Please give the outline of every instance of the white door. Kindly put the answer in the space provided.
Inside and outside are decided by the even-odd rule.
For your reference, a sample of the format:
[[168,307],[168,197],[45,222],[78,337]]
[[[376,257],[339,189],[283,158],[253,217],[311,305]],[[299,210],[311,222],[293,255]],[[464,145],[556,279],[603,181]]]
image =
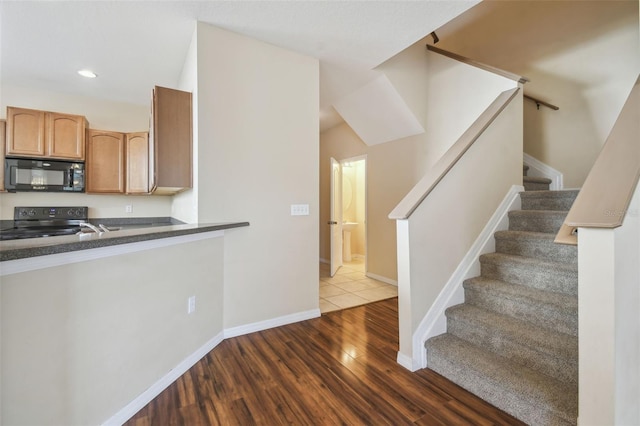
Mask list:
[[331,257],[330,262],[331,276],[333,277],[342,265],[342,178],[342,171],[340,163],[331,157],[331,180],[330,184],[331,190],[331,215],[328,224],[330,227],[330,235]]

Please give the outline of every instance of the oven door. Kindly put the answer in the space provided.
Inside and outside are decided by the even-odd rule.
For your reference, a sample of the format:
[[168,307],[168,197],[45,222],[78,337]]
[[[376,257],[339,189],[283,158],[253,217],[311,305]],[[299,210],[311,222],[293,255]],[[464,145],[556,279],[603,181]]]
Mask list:
[[5,188],[9,191],[72,192],[84,192],[84,163],[40,160],[5,158]]

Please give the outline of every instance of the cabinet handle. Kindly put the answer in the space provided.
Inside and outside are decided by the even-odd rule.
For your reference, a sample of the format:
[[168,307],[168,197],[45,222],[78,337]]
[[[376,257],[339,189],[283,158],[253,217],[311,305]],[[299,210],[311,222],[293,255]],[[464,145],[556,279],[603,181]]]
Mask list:
[[328,224],[331,225],[336,225],[339,223],[335,221],[328,221]]

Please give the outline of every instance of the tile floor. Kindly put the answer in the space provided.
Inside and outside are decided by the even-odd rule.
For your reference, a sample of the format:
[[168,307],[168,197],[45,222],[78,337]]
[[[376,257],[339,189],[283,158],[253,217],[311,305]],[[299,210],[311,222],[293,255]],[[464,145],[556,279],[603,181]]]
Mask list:
[[397,296],[397,287],[371,278],[366,277],[364,259],[354,259],[350,262],[344,262],[344,266],[340,268],[334,277],[330,277],[330,268],[328,264],[320,263],[320,279],[319,283],[320,287],[319,291],[320,295],[320,309],[322,313],[348,308],[386,299]]

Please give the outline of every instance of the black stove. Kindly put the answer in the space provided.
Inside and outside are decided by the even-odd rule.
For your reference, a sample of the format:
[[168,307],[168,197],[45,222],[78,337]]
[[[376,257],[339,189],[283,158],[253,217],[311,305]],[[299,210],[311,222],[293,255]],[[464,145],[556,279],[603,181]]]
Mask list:
[[50,236],[73,235],[81,230],[80,222],[88,222],[88,207],[15,207],[13,227],[0,230],[0,240],[8,240],[43,237]]

